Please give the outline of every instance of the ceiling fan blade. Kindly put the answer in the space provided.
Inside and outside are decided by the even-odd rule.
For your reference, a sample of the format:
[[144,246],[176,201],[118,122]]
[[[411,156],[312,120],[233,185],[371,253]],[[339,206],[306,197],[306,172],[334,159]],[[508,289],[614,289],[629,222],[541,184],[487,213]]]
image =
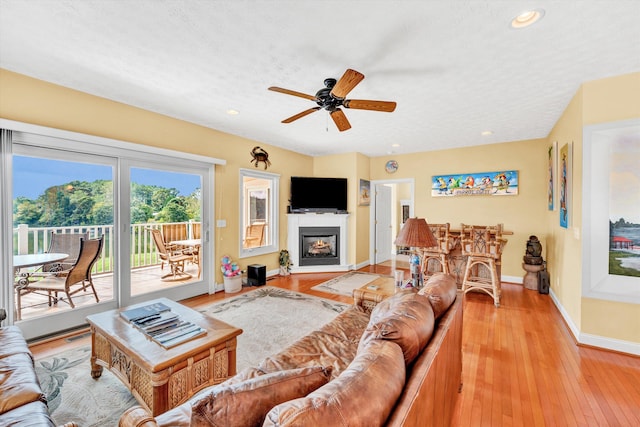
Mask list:
[[396,102],[385,101],[363,100],[346,100],[342,103],[345,108],[380,111],[383,112],[393,112],[396,107]]
[[309,109],[290,117],[282,121],[282,123],[290,123],[294,121],[321,109],[321,107],[315,107],[310,109]]
[[310,95],[295,91],[273,86],[268,88],[268,90],[279,92],[285,94],[296,96],[314,101],[318,101],[317,100],[316,96]]
[[343,111],[340,108],[330,112],[331,117],[336,125],[340,132],[345,131],[351,128],[351,126]]
[[331,95],[336,98],[344,99],[350,91],[364,79],[364,75],[357,71],[351,69],[347,69],[343,76],[339,79],[331,91]]

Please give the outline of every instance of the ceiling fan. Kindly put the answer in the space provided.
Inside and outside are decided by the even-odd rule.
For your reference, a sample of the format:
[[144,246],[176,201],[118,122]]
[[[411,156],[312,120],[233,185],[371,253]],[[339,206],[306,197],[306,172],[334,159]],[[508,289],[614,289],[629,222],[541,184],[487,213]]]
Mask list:
[[290,123],[321,109],[329,111],[330,115],[337,127],[341,132],[352,128],[344,112],[338,107],[386,112],[394,112],[397,102],[366,100],[345,99],[348,93],[364,79],[364,75],[357,71],[351,69],[347,69],[343,76],[338,80],[332,78],[328,78],[324,80],[325,87],[317,91],[315,95],[310,95],[295,91],[273,86],[267,89],[274,91],[300,97],[316,102],[318,106],[301,112],[282,121],[282,123]]

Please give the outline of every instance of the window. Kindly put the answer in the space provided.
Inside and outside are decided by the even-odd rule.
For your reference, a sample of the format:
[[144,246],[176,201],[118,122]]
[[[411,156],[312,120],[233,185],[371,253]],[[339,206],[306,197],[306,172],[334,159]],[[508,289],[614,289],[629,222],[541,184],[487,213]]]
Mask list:
[[[626,275],[610,274],[609,259],[615,242],[610,224],[623,220],[635,228],[640,222],[640,182],[637,178],[637,161],[640,157],[640,119],[584,127],[583,158],[583,296],[593,298],[625,302],[640,303],[640,278]],[[638,253],[637,248],[638,236],[631,238],[630,247],[621,251],[631,267],[637,270]],[[616,162],[615,158],[625,158],[625,163]]]
[[279,175],[245,169],[240,169],[240,176],[240,226],[240,258],[269,253],[278,251],[278,233]]

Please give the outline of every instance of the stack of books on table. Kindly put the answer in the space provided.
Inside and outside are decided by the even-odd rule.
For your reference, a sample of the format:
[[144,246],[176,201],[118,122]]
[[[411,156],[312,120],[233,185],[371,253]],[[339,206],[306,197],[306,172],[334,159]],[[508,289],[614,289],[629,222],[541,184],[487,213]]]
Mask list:
[[130,322],[153,340],[164,347],[169,348],[199,336],[206,334],[206,330],[195,324],[184,320],[176,313],[172,312],[169,307],[161,303],[157,303],[146,306],[121,312],[121,316]]

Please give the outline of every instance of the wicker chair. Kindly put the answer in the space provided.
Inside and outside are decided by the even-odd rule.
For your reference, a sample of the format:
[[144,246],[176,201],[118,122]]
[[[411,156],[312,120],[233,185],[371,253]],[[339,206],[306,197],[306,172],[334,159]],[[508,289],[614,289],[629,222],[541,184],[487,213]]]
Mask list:
[[[64,277],[53,275],[34,282],[30,282],[25,286],[16,289],[16,300],[18,312],[18,318],[21,318],[21,297],[27,294],[32,293],[47,296],[49,306],[55,305],[59,301],[66,301],[72,308],[76,308],[71,296],[81,292],[85,292],[90,287],[97,302],[100,302],[92,280],[91,270],[101,254],[104,241],[104,235],[98,239],[80,239],[80,250],[77,261]],[[67,299],[59,298],[59,293],[64,293]]]
[[462,289],[465,294],[470,291],[478,291],[485,292],[493,298],[495,306],[499,308],[501,295],[500,270],[501,255],[506,242],[502,237],[503,225],[499,224],[495,226],[481,226],[461,224],[461,239],[462,255],[467,257]]
[[437,245],[429,248],[423,248],[420,250],[421,254],[421,258],[422,273],[425,280],[427,279],[437,272],[443,272],[449,275],[448,257],[450,246],[449,237],[450,225],[449,223],[439,224],[434,224],[428,223],[429,226],[434,236],[437,240]]

